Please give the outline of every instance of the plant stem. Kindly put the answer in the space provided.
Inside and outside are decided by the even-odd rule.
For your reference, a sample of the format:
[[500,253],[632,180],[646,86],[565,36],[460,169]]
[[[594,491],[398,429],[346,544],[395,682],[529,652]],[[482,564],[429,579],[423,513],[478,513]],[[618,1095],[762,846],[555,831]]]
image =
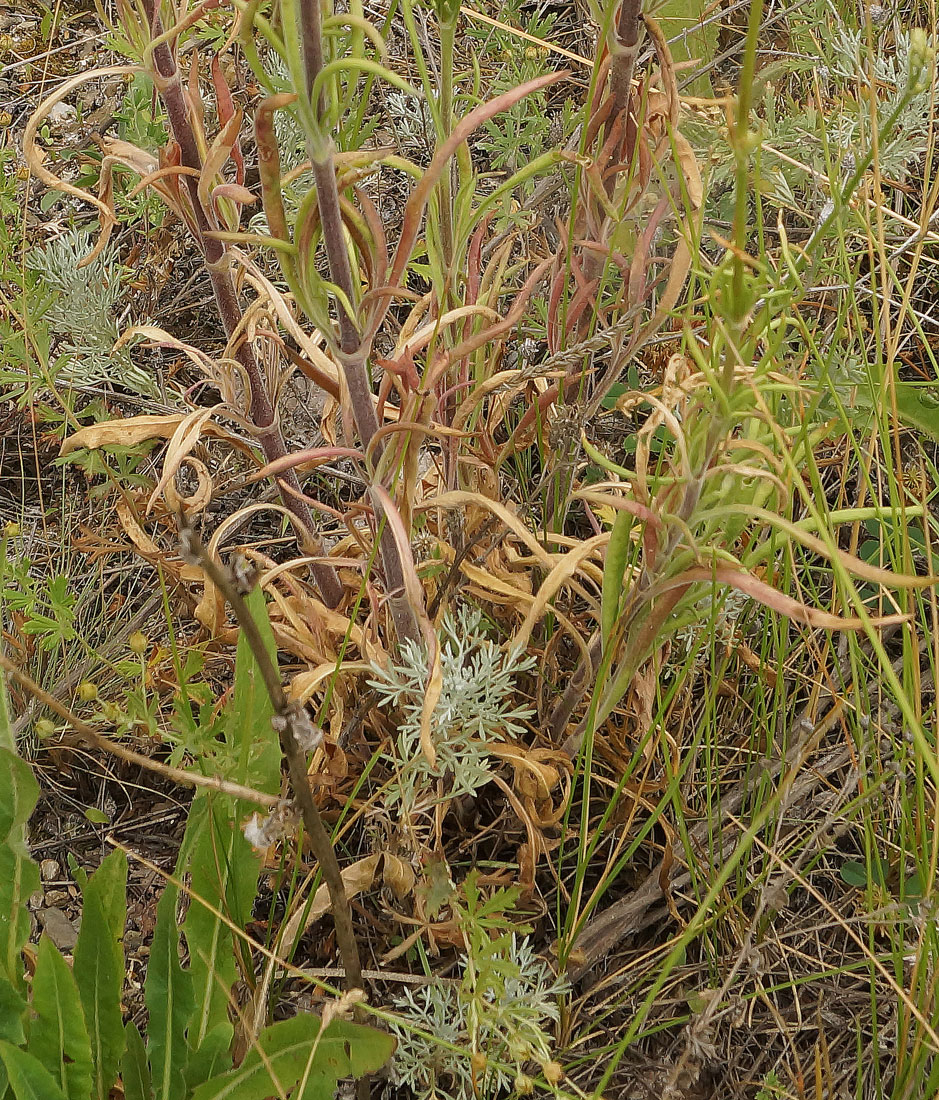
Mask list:
[[[183,178],[188,191],[206,267],[209,275],[219,314],[228,337],[233,338],[243,317],[234,281],[227,264],[226,245],[212,234],[219,228],[214,213],[203,206],[198,190],[199,176],[187,175]],[[182,85],[181,77],[170,44],[162,41],[153,51],[154,81],[166,109],[172,135],[179,147],[182,166],[202,172],[203,163]],[[234,350],[234,355],[245,371],[250,386],[250,407],[248,411],[259,443],[269,464],[285,456],[287,452],[277,417],[269,396],[264,376],[250,343],[243,338]],[[314,536],[314,521],[309,507],[302,498],[300,482],[294,470],[289,470],[283,476],[285,484],[296,492],[281,494],[284,505],[298,520],[304,533],[305,549],[315,555],[322,552]],[[342,587],[335,569],[325,563],[314,563],[310,568],[321,595],[329,607],[336,607],[342,599]],[[159,14],[154,12],[151,23],[155,37],[163,33]]]
[[183,786],[216,791],[227,796],[270,808],[277,806],[280,801],[278,797],[214,776],[209,776],[164,764],[110,739],[75,715],[53,695],[48,692],[0,652],[0,666],[10,677],[18,682],[42,705],[60,717],[89,749],[100,751]]
[[[453,76],[455,39],[458,13],[458,8],[451,20],[446,12],[440,21],[441,79],[439,108],[443,131],[439,138],[441,144],[450,136],[453,124]],[[451,163],[441,177],[439,193],[439,211],[442,251],[447,284],[452,286],[450,278],[455,259],[455,244],[453,220],[453,164]]]
[[614,37],[613,61],[611,76],[611,92],[613,99],[613,107],[610,117],[614,121],[628,104],[632,77],[638,52],[640,23],[642,0],[623,0]]
[[181,520],[182,555],[185,559],[198,563],[230,604],[255,658],[272,704],[279,720],[276,724],[283,754],[286,759],[292,794],[300,809],[305,830],[327,886],[336,932],[336,938],[348,988],[363,988],[361,964],[353,926],[351,910],[334,848],[313,796],[309,781],[307,759],[296,732],[303,717],[302,709],[289,702],[284,692],[279,673],[271,659],[257,624],[230,571],[215,561],[200,543],[194,531]]
[[[339,299],[336,304],[340,334],[340,360],[344,371],[354,418],[364,450],[368,450],[379,427],[366,365],[369,349],[364,344],[354,318],[349,312],[357,298],[344,231],[335,169],[333,141],[327,136],[317,132],[317,140],[310,142],[311,161],[324,243],[332,281],[341,292],[349,308]],[[399,640],[419,641],[421,636],[416,611],[399,597],[405,589],[403,564],[391,530],[384,518],[383,508],[376,494],[371,493],[378,529],[377,535],[387,594],[391,601],[392,615]],[[324,63],[320,0],[299,0],[299,19],[306,94],[311,97],[316,78]],[[322,103],[311,103],[317,129],[322,115]],[[373,449],[376,465],[381,456],[383,445],[380,440]]]

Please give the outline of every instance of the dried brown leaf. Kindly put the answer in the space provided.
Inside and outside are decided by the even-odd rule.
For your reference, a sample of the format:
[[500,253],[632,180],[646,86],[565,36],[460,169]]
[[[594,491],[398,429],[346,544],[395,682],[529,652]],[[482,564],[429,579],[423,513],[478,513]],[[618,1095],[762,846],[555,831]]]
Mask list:
[[[330,898],[327,883],[322,883],[316,892],[307,912],[305,904],[300,904],[283,928],[282,943],[290,945],[317,920],[330,910]],[[371,888],[382,857],[382,853],[374,853],[342,869],[341,876],[347,898],[351,899]]]

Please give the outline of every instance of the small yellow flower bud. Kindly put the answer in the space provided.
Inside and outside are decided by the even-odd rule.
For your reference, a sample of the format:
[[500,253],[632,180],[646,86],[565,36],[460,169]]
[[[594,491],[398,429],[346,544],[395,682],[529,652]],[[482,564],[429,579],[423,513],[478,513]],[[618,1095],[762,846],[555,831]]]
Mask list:
[[562,1067],[557,1061],[550,1061],[543,1064],[542,1069],[545,1078],[548,1083],[552,1085],[557,1085],[564,1079],[564,1072]]
[[139,631],[134,631],[128,639],[128,645],[131,651],[136,654],[141,655],[146,652],[149,646],[149,640],[143,632]]
[[92,702],[96,700],[98,696],[98,690],[95,683],[88,681],[82,681],[77,687],[76,692],[79,699],[83,702]]
[[35,725],[35,734],[41,739],[45,739],[55,734],[55,725],[48,719],[43,718],[38,720]]
[[15,538],[19,536],[21,529],[19,523],[14,521],[10,521],[5,524],[3,531],[4,538]]
[[534,1082],[532,1078],[525,1074],[519,1073],[515,1079],[514,1086],[514,1091],[521,1096],[526,1096],[531,1094],[534,1090]]

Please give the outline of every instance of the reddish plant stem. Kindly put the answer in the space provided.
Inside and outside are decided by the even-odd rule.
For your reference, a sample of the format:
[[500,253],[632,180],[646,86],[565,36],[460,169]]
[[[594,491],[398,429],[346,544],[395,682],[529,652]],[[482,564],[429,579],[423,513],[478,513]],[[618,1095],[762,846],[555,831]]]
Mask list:
[[[355,300],[355,286],[345,237],[331,141],[324,156],[317,156],[317,150],[311,150],[311,160],[324,243],[332,282],[340,289],[351,307]],[[339,299],[336,304],[339,326],[341,359],[357,430],[364,450],[368,450],[379,427],[366,365],[369,349],[364,343],[355,320]],[[371,497],[379,528],[379,549],[390,608],[399,641],[410,640],[418,642],[421,637],[417,612],[402,595],[405,591],[404,566],[389,523],[382,521],[384,509],[378,496],[372,492]],[[299,0],[299,19],[307,94],[312,95],[315,79],[324,65],[320,0]],[[383,451],[383,443],[379,439],[371,450],[377,463]],[[313,111],[321,115],[321,103],[313,103]]]
[[[203,206],[198,191],[198,176],[186,175],[183,179],[188,190],[203,254],[221,320],[229,339],[235,334],[242,319],[242,313],[234,280],[226,264],[226,244],[212,235],[218,226],[214,213]],[[179,70],[170,44],[164,41],[153,50],[153,59],[155,83],[167,112],[171,132],[179,148],[182,166],[201,172],[203,165],[186,101]],[[249,382],[250,400],[249,416],[255,428],[255,434],[269,464],[287,454],[279,423],[269,396],[265,378],[250,343],[242,338],[233,353],[244,369]],[[314,554],[322,552],[313,535],[314,525],[313,516],[306,502],[286,492],[281,496],[284,504],[299,522],[303,531],[304,550]],[[326,563],[314,563],[310,568],[322,598],[331,607],[338,606],[342,597],[342,587],[336,571]],[[282,475],[285,483],[299,493],[300,485],[296,473],[290,469]],[[159,36],[163,30],[159,15],[154,11],[151,24],[154,36]]]
[[611,77],[611,92],[613,99],[613,109],[610,117],[614,119],[628,106],[632,77],[638,52],[642,0],[623,0],[620,10],[615,33],[615,43]]

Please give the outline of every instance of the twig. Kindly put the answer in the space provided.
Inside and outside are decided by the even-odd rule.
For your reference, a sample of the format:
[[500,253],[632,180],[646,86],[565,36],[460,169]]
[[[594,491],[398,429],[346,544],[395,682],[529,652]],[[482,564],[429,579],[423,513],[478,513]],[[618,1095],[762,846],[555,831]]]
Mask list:
[[72,713],[64,704],[47,692],[7,657],[0,652],[0,667],[32,694],[37,701],[62,718],[89,747],[104,752],[182,785],[213,790],[232,797],[268,807],[274,807],[280,802],[279,798],[242,785],[230,782],[216,776],[208,776],[173,767],[153,760],[106,737]]
[[349,988],[363,988],[362,969],[352,921],[352,915],[332,841],[316,805],[309,782],[305,745],[317,734],[302,705],[289,702],[284,691],[280,676],[269,654],[256,622],[244,599],[242,580],[210,556],[194,531],[181,515],[180,520],[181,557],[188,562],[199,565],[230,604],[254,656],[275,712],[272,724],[278,733],[282,750],[287,762],[291,791],[300,809],[304,827],[326,883],[330,899],[339,951]]

